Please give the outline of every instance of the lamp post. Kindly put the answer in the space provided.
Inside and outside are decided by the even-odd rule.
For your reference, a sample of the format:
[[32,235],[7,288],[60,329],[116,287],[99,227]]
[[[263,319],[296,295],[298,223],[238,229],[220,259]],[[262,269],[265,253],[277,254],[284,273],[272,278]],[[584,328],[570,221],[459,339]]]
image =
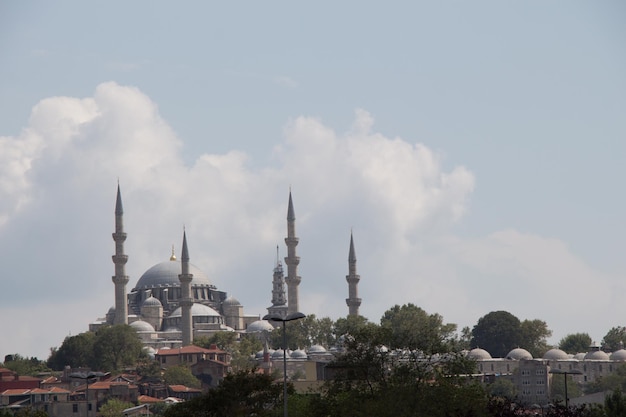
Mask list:
[[279,315],[275,314],[269,314],[263,317],[263,320],[266,320],[282,322],[283,332],[283,383],[284,417],[288,417],[288,410],[287,387],[287,376],[286,353],[287,348],[286,335],[286,322],[301,319],[306,317],[304,313],[298,312],[294,312],[283,317]]
[[565,403],[565,407],[568,408],[569,406],[568,392],[567,385],[567,375],[580,375],[584,373],[581,370],[577,369],[566,371],[559,369],[553,369],[549,371],[549,373],[554,374],[563,374],[564,376],[564,383]]
[[95,378],[101,377],[107,374],[100,372],[95,372],[92,371],[88,372],[81,372],[71,373],[69,376],[72,378],[76,378],[80,379],[85,380],[86,386],[86,392],[85,396],[86,400],[86,417],[89,417],[89,403],[88,390],[89,380]]

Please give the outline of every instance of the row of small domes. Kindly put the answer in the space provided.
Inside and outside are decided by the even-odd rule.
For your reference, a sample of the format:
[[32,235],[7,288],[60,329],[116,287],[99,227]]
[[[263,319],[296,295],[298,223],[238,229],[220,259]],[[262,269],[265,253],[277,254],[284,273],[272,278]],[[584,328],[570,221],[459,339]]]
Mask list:
[[[560,349],[554,348],[549,350],[543,355],[542,359],[551,360],[566,360],[570,359],[581,360],[603,360],[626,361],[626,349],[621,349],[611,353],[610,355],[601,350],[595,350],[585,353],[578,353],[575,355],[570,355]],[[522,348],[515,348],[508,353],[505,358],[515,360],[530,360],[534,358],[528,351]],[[475,348],[468,352],[468,356],[473,359],[482,360],[492,359],[492,356],[486,350],[479,348]]]

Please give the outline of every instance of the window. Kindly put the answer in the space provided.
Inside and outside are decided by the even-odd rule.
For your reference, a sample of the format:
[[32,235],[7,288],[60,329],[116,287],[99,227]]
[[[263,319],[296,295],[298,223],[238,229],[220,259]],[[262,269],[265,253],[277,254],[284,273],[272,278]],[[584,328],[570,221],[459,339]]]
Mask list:
[[77,413],[78,411],[78,404],[74,404],[73,403],[72,408],[73,413]]
[[545,385],[545,380],[543,379],[537,379],[536,381],[536,385]]
[[536,371],[536,375],[543,375],[545,374],[545,370],[543,369],[537,369]]

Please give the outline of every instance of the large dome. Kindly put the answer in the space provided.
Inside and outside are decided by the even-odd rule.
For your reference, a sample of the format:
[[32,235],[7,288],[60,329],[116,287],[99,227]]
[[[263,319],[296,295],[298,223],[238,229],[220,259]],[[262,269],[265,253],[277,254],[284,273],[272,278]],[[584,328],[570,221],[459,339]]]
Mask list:
[[468,357],[477,360],[483,360],[492,359],[491,355],[486,350],[479,348],[474,348],[468,353]]
[[[138,281],[133,291],[154,288],[161,286],[166,287],[180,286],[180,282],[178,277],[181,272],[181,262],[177,260],[169,260],[171,261],[162,262],[153,266],[142,275]],[[194,275],[191,284],[193,286],[211,286],[210,282],[207,276],[196,266],[190,263],[189,266],[189,272]]]

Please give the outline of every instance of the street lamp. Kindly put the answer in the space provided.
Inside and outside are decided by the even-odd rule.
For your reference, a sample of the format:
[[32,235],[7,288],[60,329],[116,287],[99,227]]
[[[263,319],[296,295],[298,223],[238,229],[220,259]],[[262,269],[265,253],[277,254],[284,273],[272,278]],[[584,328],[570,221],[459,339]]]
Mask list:
[[90,379],[98,378],[106,375],[105,373],[99,372],[95,372],[92,371],[88,372],[81,372],[71,373],[69,376],[72,378],[76,378],[80,379],[85,380],[86,386],[86,392],[85,396],[86,400],[86,417],[89,417],[89,406],[88,387]]
[[567,387],[567,375],[580,375],[584,373],[581,370],[577,369],[566,371],[559,369],[551,369],[548,373],[555,374],[563,374],[564,378],[565,407],[568,408],[569,404],[568,394]]
[[306,317],[304,313],[298,312],[293,313],[289,314],[284,317],[277,314],[269,314],[263,317],[263,320],[268,320],[282,322],[283,332],[283,385],[284,407],[284,417],[288,417],[288,410],[287,387],[287,376],[286,353],[287,349],[286,336],[286,322],[301,319]]

